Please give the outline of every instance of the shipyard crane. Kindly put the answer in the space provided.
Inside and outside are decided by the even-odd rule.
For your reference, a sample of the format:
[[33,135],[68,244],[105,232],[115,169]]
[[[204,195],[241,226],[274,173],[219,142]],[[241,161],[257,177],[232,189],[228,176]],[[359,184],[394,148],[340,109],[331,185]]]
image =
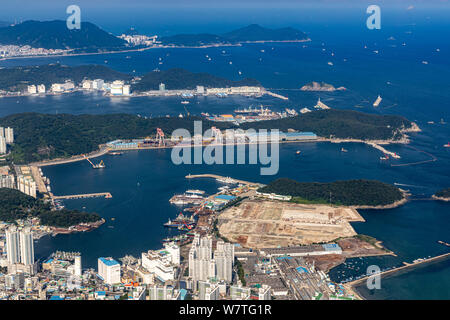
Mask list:
[[157,128],[157,130],[156,139],[158,140],[158,144],[161,148],[162,145],[165,145],[165,138],[164,138],[165,136],[163,130],[159,128]]
[[91,164],[94,169],[98,169],[105,168],[105,165],[102,159],[100,162],[101,163],[95,164],[91,161],[90,160],[86,155],[83,155],[86,160]]

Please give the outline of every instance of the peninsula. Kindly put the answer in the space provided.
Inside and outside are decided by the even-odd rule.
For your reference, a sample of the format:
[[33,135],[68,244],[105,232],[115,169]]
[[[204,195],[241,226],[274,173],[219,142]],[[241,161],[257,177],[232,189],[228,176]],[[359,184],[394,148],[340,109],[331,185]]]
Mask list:
[[206,33],[196,34],[179,34],[171,36],[163,37],[160,39],[162,44],[168,46],[204,47],[206,46],[235,45],[245,43],[278,42],[291,42],[308,41],[309,39],[305,33],[296,29],[288,27],[284,28],[276,29],[265,28],[257,24],[254,24],[241,28],[219,35]]
[[447,189],[443,189],[435,193],[432,197],[434,199],[444,201],[450,201],[450,188],[445,188]]
[[294,180],[286,178],[280,178],[257,190],[262,193],[283,195],[292,197],[291,202],[306,204],[329,204],[341,206],[346,206],[370,208],[380,208],[403,204],[406,199],[404,193],[397,187],[379,181],[371,180],[356,180],[338,181],[326,183],[314,182],[298,182]]
[[[130,139],[154,136],[158,128],[162,129],[170,138],[170,133],[177,128],[185,128],[192,133],[195,120],[202,120],[204,130],[215,126],[218,130],[231,129],[277,129],[284,132],[295,131],[310,131],[315,133],[320,137],[336,139],[362,139],[358,141],[375,140],[387,143],[405,141],[404,131],[409,129],[415,124],[402,117],[394,116],[365,114],[360,112],[344,110],[329,109],[312,112],[303,115],[274,120],[261,121],[239,125],[223,122],[215,122],[192,116],[182,118],[176,117],[146,118],[135,115],[124,114],[85,115],[22,113],[0,118],[0,126],[14,128],[16,133],[15,142],[12,146],[11,156],[15,163],[26,163],[90,153],[98,149],[100,145],[119,139]],[[40,138],[38,142],[34,139],[38,134]]]
[[90,224],[96,224],[100,223],[102,219],[98,214],[82,212],[77,210],[70,210],[66,209],[56,210],[52,210],[51,206],[49,202],[45,202],[41,199],[34,198],[14,189],[4,188],[0,188],[0,221],[10,222],[14,222],[18,220],[24,220],[36,218],[39,219],[40,225],[61,229],[84,224],[87,226]]

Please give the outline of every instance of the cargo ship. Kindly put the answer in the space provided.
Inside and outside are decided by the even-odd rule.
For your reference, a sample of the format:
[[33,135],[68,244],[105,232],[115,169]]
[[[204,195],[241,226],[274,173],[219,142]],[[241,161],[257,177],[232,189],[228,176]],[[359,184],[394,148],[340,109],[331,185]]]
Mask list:
[[373,102],[373,107],[378,107],[382,100],[381,96],[379,94],[378,96],[374,103]]
[[180,205],[191,204],[197,205],[202,203],[205,199],[202,195],[204,194],[204,191],[200,190],[187,190],[184,194],[180,195],[175,195],[168,201],[172,204]]
[[192,216],[188,217],[181,212],[180,213],[176,218],[172,220],[169,218],[168,222],[164,223],[165,228],[166,227],[173,228],[177,228],[181,227],[186,226],[186,225],[191,226],[194,224],[195,224],[195,220]]

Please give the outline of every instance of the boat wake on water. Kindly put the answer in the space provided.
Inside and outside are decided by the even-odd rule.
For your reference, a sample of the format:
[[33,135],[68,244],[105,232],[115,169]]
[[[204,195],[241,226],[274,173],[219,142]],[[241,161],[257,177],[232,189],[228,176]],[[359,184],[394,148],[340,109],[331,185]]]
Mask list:
[[419,186],[406,184],[398,183],[395,182],[394,185],[399,186],[412,187],[419,188],[423,188],[426,186]]

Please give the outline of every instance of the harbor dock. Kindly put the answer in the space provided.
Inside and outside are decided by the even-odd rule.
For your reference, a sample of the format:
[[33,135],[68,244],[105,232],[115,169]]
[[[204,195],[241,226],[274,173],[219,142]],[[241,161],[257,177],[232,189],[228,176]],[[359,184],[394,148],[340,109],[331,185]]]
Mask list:
[[[198,178],[205,178],[222,179],[226,179],[226,177],[214,174],[202,174],[192,175],[190,174],[185,177],[185,178],[189,179]],[[250,185],[260,185],[262,184],[241,180],[235,179],[233,178],[234,181],[239,184]]]
[[101,197],[108,199],[112,198],[112,194],[108,192],[103,192],[105,193],[98,193],[80,194],[72,195],[54,196],[53,194],[52,198],[55,200],[72,199],[90,198]]
[[[396,268],[391,269],[381,272],[376,275],[382,277],[391,274],[413,267],[424,264],[433,262],[435,261],[444,260],[450,257],[450,252],[444,254],[429,258],[425,259],[419,259],[414,261],[413,263],[409,263],[403,262],[404,265]],[[356,293],[354,287],[366,281],[371,277],[376,276],[374,275],[369,275],[350,282],[347,282],[343,285],[351,291],[352,291]]]

